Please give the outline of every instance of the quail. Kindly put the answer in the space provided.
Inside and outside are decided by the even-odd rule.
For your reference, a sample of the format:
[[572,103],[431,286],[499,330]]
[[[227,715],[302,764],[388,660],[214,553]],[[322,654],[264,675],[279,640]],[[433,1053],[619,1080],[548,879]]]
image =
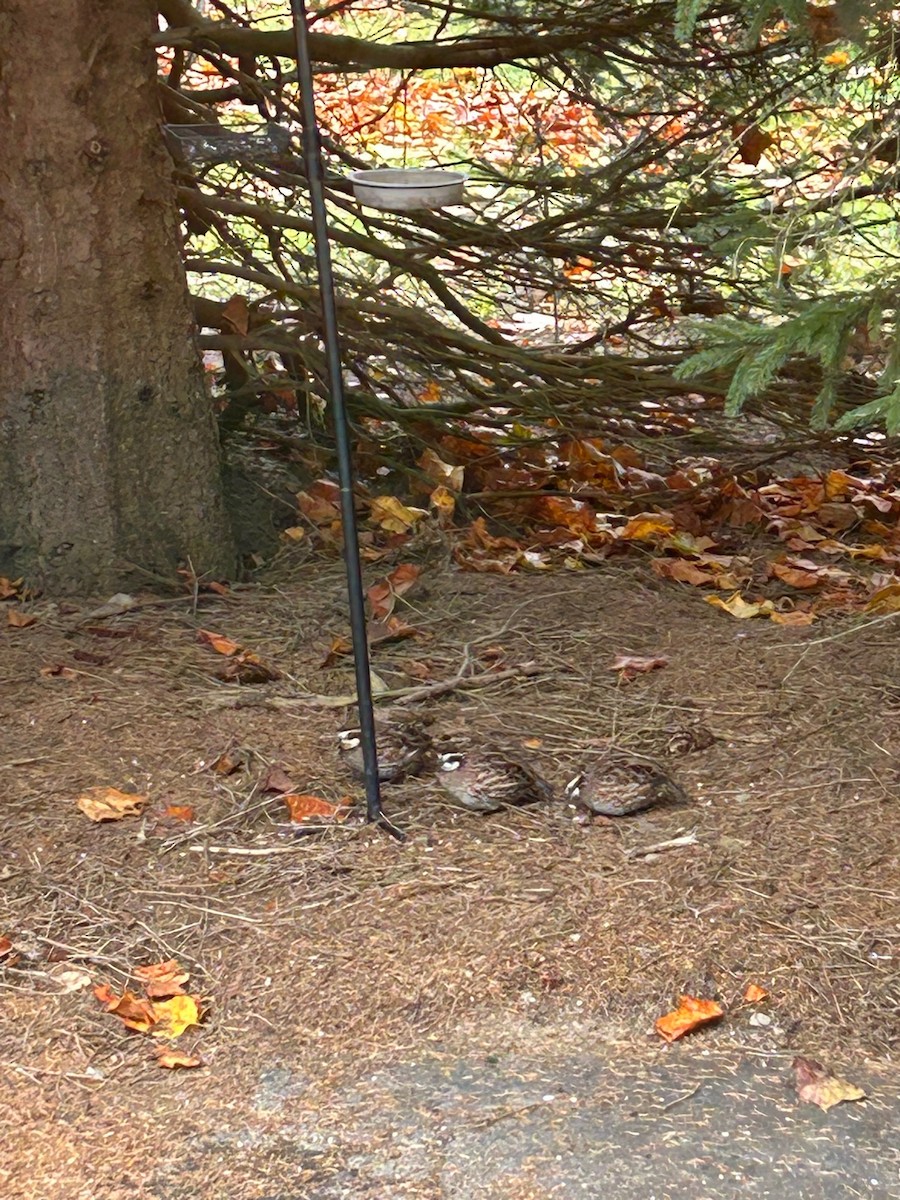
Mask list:
[[595,814],[611,817],[625,816],[662,804],[688,800],[683,788],[653,760],[630,754],[613,746],[600,751],[598,757],[566,786],[565,795],[571,801]]
[[[382,722],[376,722],[376,746],[378,758],[378,775],[381,782],[397,782],[408,776],[415,775],[423,770],[432,754],[432,744],[430,736],[421,724],[413,722],[399,724]],[[339,754],[341,759],[354,774],[361,778],[365,775],[361,731],[357,728],[349,728],[340,731],[337,736]]]
[[454,751],[441,754],[438,759],[439,767],[436,778],[441,787],[461,806],[472,812],[491,813],[509,807],[552,799],[553,789],[529,764],[494,747],[487,747],[476,750]]

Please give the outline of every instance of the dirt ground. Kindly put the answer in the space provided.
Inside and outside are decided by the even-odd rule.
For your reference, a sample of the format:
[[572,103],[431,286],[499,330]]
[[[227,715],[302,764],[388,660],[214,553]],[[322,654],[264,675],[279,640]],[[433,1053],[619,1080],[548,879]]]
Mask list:
[[[348,660],[321,667],[331,638],[347,631],[340,564],[319,563],[204,601],[143,598],[141,606],[121,616],[89,617],[95,602],[78,606],[36,601],[37,624],[0,632],[0,930],[13,949],[0,960],[0,1191],[45,1200],[530,1196],[900,1196],[895,1154],[888,1184],[877,1151],[900,1052],[900,751],[897,621],[836,618],[802,630],[736,619],[710,608],[695,590],[658,581],[639,561],[505,578],[432,568],[403,600],[399,611],[419,635],[374,648],[374,670],[391,691],[453,680],[463,667],[486,674],[465,687],[419,701],[435,730],[500,737],[538,763],[559,789],[602,737],[663,756],[679,733],[701,723],[716,736],[709,749],[670,755],[690,804],[652,811],[619,821],[576,822],[563,801],[481,818],[456,809],[429,779],[411,780],[384,790],[388,814],[409,835],[404,843],[350,820],[344,827],[302,837],[289,824],[279,796],[261,791],[270,768],[279,764],[300,790],[334,800],[359,791],[335,758],[334,733],[353,715],[329,700],[353,689]],[[683,1185],[641,1177],[634,1191],[564,1174],[558,1147],[545,1161],[527,1139],[514,1154],[506,1133],[540,1126],[542,1107],[566,1092],[566,1103],[598,1105],[612,1144],[665,1147],[674,1164],[672,1121],[706,1079],[709,1114],[763,1096],[785,1131],[786,1143],[807,1159],[827,1142],[840,1177],[842,1145],[870,1183],[849,1190],[753,1190],[746,1163],[689,1187],[694,1156],[685,1156]],[[178,1045],[203,1057],[200,1070],[163,1071],[155,1064],[151,1036],[130,1032],[95,999],[90,984],[136,987],[135,967],[176,957],[208,1014]],[[827,1114],[797,1104],[789,1072],[797,1053],[862,1080],[872,1099]],[[682,992],[719,999],[725,1018],[671,1048],[654,1034],[653,1022]],[[238,641],[282,672],[276,683],[240,686],[216,678],[224,663],[196,634],[202,627]],[[150,796],[143,816],[94,825],[75,806],[85,788],[108,785]],[[617,654],[666,655],[669,665],[625,684],[609,667]],[[650,1125],[609,1132],[608,1114],[657,1113]],[[493,1081],[468,1108],[461,1079]],[[869,1149],[853,1150],[853,1121],[868,1121]],[[218,775],[211,766],[224,751],[243,765]],[[754,982],[770,992],[762,1006],[742,1002]],[[478,1112],[463,1144],[447,1134]],[[608,1180],[620,1158],[596,1159],[595,1167]],[[170,806],[191,806],[193,820],[166,814]]]

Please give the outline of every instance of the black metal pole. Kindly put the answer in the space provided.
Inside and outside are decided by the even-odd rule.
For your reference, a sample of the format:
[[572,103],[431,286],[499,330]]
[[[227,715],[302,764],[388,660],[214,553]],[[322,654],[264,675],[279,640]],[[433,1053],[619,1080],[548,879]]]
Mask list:
[[305,0],[290,0],[296,46],[298,77],[302,112],[304,156],[311,208],[320,293],[324,345],[338,461],[343,535],[356,680],[359,722],[364,763],[368,820],[382,825],[396,836],[402,836],[382,814],[366,625],[365,604],[353,492],[354,475],[345,402],[334,283],[324,193],[324,177],[320,139],[316,115]]

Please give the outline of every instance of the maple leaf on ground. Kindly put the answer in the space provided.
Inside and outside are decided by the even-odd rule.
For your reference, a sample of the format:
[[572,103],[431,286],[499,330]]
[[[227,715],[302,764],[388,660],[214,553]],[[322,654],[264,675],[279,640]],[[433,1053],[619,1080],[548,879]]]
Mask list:
[[154,1036],[169,1038],[177,1038],[188,1028],[199,1025],[201,1018],[200,1004],[198,997],[185,994],[176,994],[170,998],[156,1001],[153,1006],[156,1023],[151,1030]]
[[791,1063],[795,1073],[795,1084],[798,1096],[801,1101],[814,1104],[825,1111],[842,1102],[864,1100],[867,1094],[856,1085],[832,1074],[820,1062],[797,1055]]
[[682,995],[679,1000],[679,1008],[657,1019],[655,1026],[658,1033],[668,1042],[672,1042],[695,1030],[701,1026],[719,1020],[724,1014],[724,1010],[716,1001],[699,998],[688,995]]
[[112,992],[108,985],[96,985],[93,990],[96,997],[109,1013],[116,1016],[129,1028],[139,1032],[149,1032],[156,1023],[157,1019],[153,1003],[149,999],[145,999],[126,989],[120,997]]

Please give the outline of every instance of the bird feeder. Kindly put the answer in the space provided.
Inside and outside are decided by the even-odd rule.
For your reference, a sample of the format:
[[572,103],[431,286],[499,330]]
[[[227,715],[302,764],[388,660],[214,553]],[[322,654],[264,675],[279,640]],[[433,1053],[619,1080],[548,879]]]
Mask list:
[[467,176],[459,172],[443,169],[405,169],[383,168],[370,170],[358,170],[350,173],[348,177],[353,187],[354,195],[359,203],[371,208],[386,211],[436,210],[463,202]]

